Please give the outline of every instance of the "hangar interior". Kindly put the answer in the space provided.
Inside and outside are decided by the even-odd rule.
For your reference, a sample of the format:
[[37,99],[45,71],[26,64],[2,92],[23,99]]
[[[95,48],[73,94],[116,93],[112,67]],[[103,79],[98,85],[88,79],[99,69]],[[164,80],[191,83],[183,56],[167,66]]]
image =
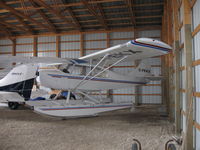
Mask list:
[[[200,150],[200,98],[199,78],[200,50],[200,0],[86,0],[0,0],[0,55],[15,56],[61,57],[62,58],[78,58],[85,55],[141,37],[148,37],[166,42],[173,47],[173,51],[166,56],[150,58],[142,60],[151,65],[153,74],[167,77],[162,81],[152,81],[146,85],[133,88],[126,88],[115,90],[103,91],[102,95],[106,97],[111,97],[114,102],[128,102],[133,101],[136,105],[158,105],[167,112],[169,121],[174,124],[175,134],[183,137],[183,150]],[[116,66],[112,67],[112,70],[120,71],[123,75],[131,71],[136,65],[134,61],[132,62],[121,63]],[[1,78],[6,74],[1,73]]]

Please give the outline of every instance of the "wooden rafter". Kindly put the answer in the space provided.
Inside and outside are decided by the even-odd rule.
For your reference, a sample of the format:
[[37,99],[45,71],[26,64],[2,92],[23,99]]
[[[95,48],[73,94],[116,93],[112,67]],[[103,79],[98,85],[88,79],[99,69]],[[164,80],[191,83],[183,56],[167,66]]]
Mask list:
[[6,21],[1,20],[0,23],[1,24],[9,28],[15,29],[18,30],[25,32],[27,32],[27,30],[21,27],[4,22]]
[[[93,0],[88,2],[91,4],[101,3],[105,3],[108,2],[106,3],[111,2],[120,2],[124,0]],[[58,4],[58,7],[64,7],[62,6],[67,7],[74,6],[78,6],[82,5],[81,2],[73,2],[75,3],[62,4]],[[153,6],[157,5],[155,6],[159,5],[163,5],[164,3],[165,2],[160,2],[152,3],[148,2],[150,3],[138,4],[134,5],[137,6],[148,6],[146,5],[151,6],[152,6],[155,5]],[[21,2],[18,0],[19,1],[16,0],[15,1],[5,2],[8,4],[18,4]],[[28,8],[29,10],[29,7]]]
[[[144,18],[142,19],[147,18],[158,18],[162,17],[162,15],[158,15],[148,16],[144,15],[146,16],[138,16],[134,17],[137,19],[138,18]],[[114,18],[107,18],[106,21],[110,20],[109,21],[113,20],[130,19],[130,17],[116,17]],[[90,22],[90,21],[92,22],[97,19],[89,19],[91,20],[86,20],[78,21],[82,23],[86,22]],[[8,23],[14,23],[18,21],[13,19],[11,20],[7,20]],[[81,17],[87,17],[92,15],[85,14],[87,15],[83,14],[85,15],[77,15]],[[127,15],[130,13],[124,12],[126,13],[114,13],[116,14],[122,14]],[[37,20],[42,19],[41,17],[36,17],[33,19]],[[54,23],[55,25],[58,24],[65,24],[62,22],[58,22]],[[57,17],[51,17],[51,19],[57,19]],[[112,15],[113,14],[115,14],[113,13],[108,13]],[[2,17],[2,19],[6,19],[4,18]],[[31,23],[30,25],[32,25]]]
[[73,10],[69,7],[65,9],[65,12],[66,10],[71,17],[76,25],[77,26],[78,26],[81,32],[82,28],[78,20],[72,11]]
[[95,16],[102,26],[106,29],[108,29],[108,27],[103,17],[102,19],[102,16],[99,16],[99,15],[96,11],[88,2],[89,1],[83,0],[81,1],[83,5],[87,8],[90,13]]
[[[47,22],[48,25],[50,30],[55,33],[57,32],[56,29],[56,28],[52,22],[50,22],[50,21],[43,11],[39,9],[36,9],[36,12],[40,14],[40,15],[43,19],[46,23]],[[32,5],[32,6],[36,8],[39,7],[33,0],[29,0],[29,1]]]
[[101,4],[97,3],[97,8],[99,9],[100,13],[105,25],[106,25],[106,29],[108,29],[108,25],[107,24],[105,15],[102,7]]
[[11,36],[12,38],[12,34],[11,31],[7,29],[4,25],[0,24],[0,29],[2,33],[6,34],[6,36],[10,38]]
[[[143,7],[152,6],[162,6],[163,4],[163,2],[158,2],[160,3],[149,3],[139,4],[135,4],[134,7],[141,7],[145,6]],[[83,4],[80,2],[76,2],[76,3],[60,4],[57,5],[57,7],[67,7],[76,6],[80,6]],[[88,2],[89,4],[102,3],[107,2],[107,0],[99,0],[97,1],[92,1]],[[3,10],[0,10],[0,13],[4,13],[9,12],[9,11],[5,9],[1,9]],[[35,10],[35,8],[31,6],[30,6],[26,8],[30,10]],[[23,10],[23,8],[19,7],[20,8],[16,8],[16,10]],[[39,7],[36,9],[44,9],[44,7]],[[53,7],[53,5],[48,5],[51,7]],[[116,1],[118,0],[114,0],[112,1]],[[123,0],[119,0],[117,1],[121,1]],[[79,9],[82,11],[84,10]],[[118,7],[120,6],[115,6]],[[7,4],[9,4],[8,2]],[[113,7],[115,7],[114,5]],[[108,6],[107,8],[109,8]]]
[[20,17],[27,19],[29,21],[34,23],[35,24],[36,24],[41,27],[45,28],[45,29],[49,27],[35,20],[24,14],[20,12],[19,12],[12,7],[8,5],[2,0],[0,0],[0,7],[7,9],[8,11]]
[[33,31],[30,26],[26,24],[22,18],[14,14],[12,14],[18,21],[21,25],[22,24],[29,34],[33,34]]
[[32,0],[35,2],[47,9],[52,13],[54,14],[59,18],[64,21],[66,22],[64,23],[71,25],[71,26],[76,28],[76,29],[80,30],[80,28],[70,20],[69,20],[63,15],[58,11],[50,6],[51,5],[47,5],[44,1],[40,0]]
[[130,17],[131,21],[134,27],[136,25],[135,12],[134,14],[133,5],[133,0],[125,0],[126,5],[127,5]]

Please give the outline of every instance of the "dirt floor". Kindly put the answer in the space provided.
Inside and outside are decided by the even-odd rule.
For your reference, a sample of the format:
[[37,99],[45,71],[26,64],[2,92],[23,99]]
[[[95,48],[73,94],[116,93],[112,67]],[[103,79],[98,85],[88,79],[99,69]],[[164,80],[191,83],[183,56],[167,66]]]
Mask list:
[[173,134],[173,125],[167,121],[167,117],[161,117],[158,111],[158,106],[141,106],[130,112],[130,110],[123,110],[106,113],[98,117],[73,119],[64,120],[46,117],[36,114],[30,110],[22,107],[20,110],[10,110],[4,107],[0,107],[0,150],[130,150],[133,142],[132,139],[137,138],[142,144],[142,150],[164,150],[164,144]]

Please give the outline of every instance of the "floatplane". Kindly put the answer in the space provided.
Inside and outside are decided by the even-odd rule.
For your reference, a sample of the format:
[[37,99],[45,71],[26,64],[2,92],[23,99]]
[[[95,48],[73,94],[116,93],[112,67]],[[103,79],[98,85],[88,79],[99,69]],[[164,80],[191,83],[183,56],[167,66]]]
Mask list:
[[[140,60],[151,57],[164,55],[170,52],[172,48],[168,45],[160,41],[148,38],[139,38],[129,42],[111,47],[76,59],[64,58],[33,57],[22,57],[18,56],[0,57],[0,63],[8,62],[15,63],[22,63],[13,68],[4,78],[0,80],[0,94],[4,102],[7,102],[9,107],[14,109],[20,104],[25,104],[31,106],[35,112],[46,115],[57,117],[76,117],[93,116],[103,112],[127,108],[133,107],[132,103],[114,103],[95,98],[86,93],[89,91],[98,91],[128,87],[147,84],[150,81],[160,79],[159,77],[152,75],[150,66],[147,64],[141,63],[129,73],[126,76],[109,69],[123,61],[131,61]],[[52,99],[31,101],[30,98],[34,82],[37,76],[39,76],[41,85],[53,89],[64,91],[68,91],[68,93],[64,99],[57,99],[59,94],[55,95]],[[38,63],[44,63],[55,67],[52,69],[40,70],[38,67]],[[71,98],[72,93],[82,95],[80,99],[75,100]]]

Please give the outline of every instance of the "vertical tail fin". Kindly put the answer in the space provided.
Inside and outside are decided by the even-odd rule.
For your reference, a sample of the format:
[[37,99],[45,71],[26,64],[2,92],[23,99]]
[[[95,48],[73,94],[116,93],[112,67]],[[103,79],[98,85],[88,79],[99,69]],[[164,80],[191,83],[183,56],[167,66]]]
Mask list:
[[30,98],[31,92],[34,82],[34,80],[36,76],[37,69],[37,65],[33,64],[23,64],[25,65],[21,65],[14,68],[2,79],[0,81],[0,91],[15,92],[19,93],[20,95],[24,97],[25,100],[27,100]]

